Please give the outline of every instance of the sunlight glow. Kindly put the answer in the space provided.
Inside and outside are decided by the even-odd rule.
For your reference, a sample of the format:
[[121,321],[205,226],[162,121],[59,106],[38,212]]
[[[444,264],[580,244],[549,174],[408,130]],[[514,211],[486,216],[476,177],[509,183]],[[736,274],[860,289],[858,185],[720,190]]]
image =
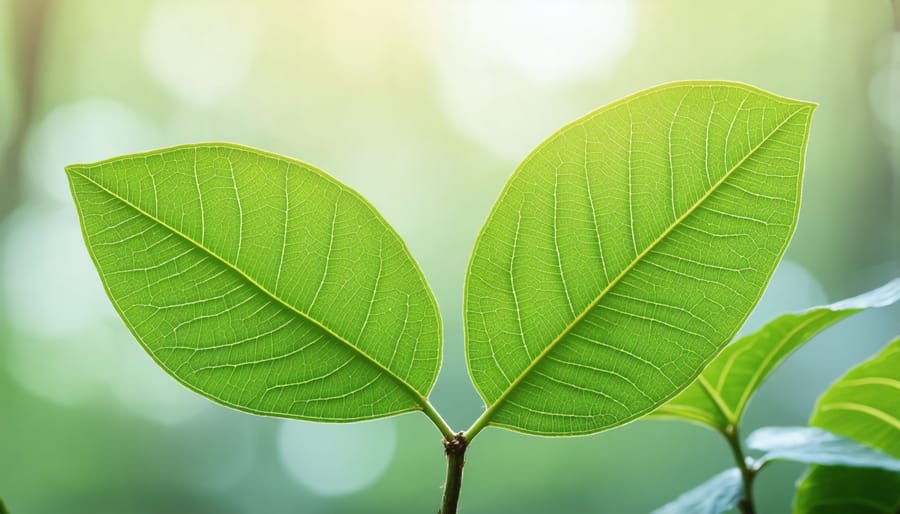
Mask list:
[[607,0],[592,2],[581,0],[565,0],[553,2],[530,0],[515,3],[498,0],[469,0],[458,3],[463,24],[462,29],[474,47],[489,53],[495,60],[509,63],[529,79],[542,84],[562,83],[581,78],[596,76],[606,72],[630,45],[632,36],[632,10],[629,0]]
[[249,3],[226,1],[179,2],[164,0],[156,2],[148,18],[142,42],[142,51],[146,64],[153,76],[173,93],[187,103],[203,107],[211,106],[221,101],[247,78],[260,44],[258,20]]
[[105,98],[86,98],[74,103],[63,105],[53,110],[29,133],[26,143],[23,163],[29,192],[42,197],[47,195],[53,200],[68,207],[71,203],[71,195],[63,168],[69,164],[94,162],[120,154],[145,150],[156,146],[159,139],[158,133],[142,116],[132,109],[116,101]]
[[631,45],[634,34],[631,3],[626,0],[610,0],[598,2],[571,0],[550,3],[535,1],[512,3],[495,0],[479,1],[467,0],[450,4],[433,17],[430,37],[439,95],[444,113],[457,128],[474,142],[502,157],[514,160],[520,159],[539,142],[566,122],[585,114],[597,104],[587,106],[578,102],[584,96],[572,94],[571,88],[609,76],[618,60]]

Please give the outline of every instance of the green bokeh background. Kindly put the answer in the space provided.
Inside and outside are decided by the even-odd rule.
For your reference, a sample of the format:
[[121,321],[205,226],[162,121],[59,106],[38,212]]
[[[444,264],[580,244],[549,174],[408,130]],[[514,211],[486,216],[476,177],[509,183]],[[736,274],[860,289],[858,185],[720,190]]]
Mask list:
[[[663,82],[681,79],[727,79],[747,82],[783,95],[817,102],[799,226],[785,259],[745,331],[786,309],[798,310],[868,290],[900,274],[900,41],[889,0],[766,0],[738,3],[713,0],[500,1],[197,1],[0,0],[0,189],[0,495],[13,513],[253,513],[434,512],[438,505],[444,469],[438,433],[420,413],[355,425],[323,426],[250,416],[212,404],[181,388],[153,365],[117,319],[83,247],[62,165],[182,143],[215,140],[238,142],[295,157],[320,167],[367,196],[407,241],[435,292],[446,324],[444,367],[431,399],[455,429],[465,429],[484,407],[465,374],[461,312],[464,273],[474,240],[505,180],[530,149],[563,124],[621,96]],[[713,432],[677,422],[640,421],[598,436],[556,439],[530,437],[496,429],[486,430],[469,449],[461,512],[648,512],[730,464],[728,448]],[[817,395],[833,380],[900,332],[900,307],[860,314],[814,340],[771,377],[750,406],[743,429],[805,423]],[[788,512],[800,465],[778,464],[762,475],[756,486],[761,512]]]

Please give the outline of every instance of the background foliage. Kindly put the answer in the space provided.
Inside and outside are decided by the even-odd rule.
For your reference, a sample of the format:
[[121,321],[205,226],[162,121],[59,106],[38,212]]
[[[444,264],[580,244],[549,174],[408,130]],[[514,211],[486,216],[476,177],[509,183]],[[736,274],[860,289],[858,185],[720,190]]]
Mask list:
[[[106,299],[82,244],[62,165],[191,141],[227,139],[296,157],[323,168],[367,197],[408,242],[437,296],[445,326],[445,364],[431,399],[454,427],[466,427],[483,409],[464,369],[461,310],[464,273],[475,237],[508,175],[532,147],[562,124],[625,94],[673,79],[713,78],[745,81],[788,96],[819,101],[810,144],[799,225],[787,255],[744,333],[785,310],[802,310],[877,287],[900,269],[898,227],[900,53],[887,0],[759,2],[735,6],[712,1],[608,0],[604,2],[458,2],[316,2],[0,0],[0,147],[9,163],[0,168],[0,283],[0,493],[13,512],[188,512],[418,512],[431,510],[445,471],[436,432],[420,415],[372,423],[334,426],[251,417],[204,402],[160,372],[132,340]],[[710,431],[676,422],[642,421],[597,437],[547,440],[489,429],[470,454],[463,508],[470,512],[649,511],[731,464],[727,447]],[[775,372],[749,407],[744,427],[805,424],[817,396],[834,380],[900,332],[900,309],[893,307],[860,314],[823,334]],[[756,485],[760,511],[787,511],[802,465],[782,464],[767,471]]]

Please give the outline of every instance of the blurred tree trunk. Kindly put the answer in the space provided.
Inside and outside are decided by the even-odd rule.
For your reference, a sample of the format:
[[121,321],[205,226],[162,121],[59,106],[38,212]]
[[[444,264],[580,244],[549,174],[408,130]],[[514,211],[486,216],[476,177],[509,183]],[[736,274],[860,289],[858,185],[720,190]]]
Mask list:
[[894,31],[896,32],[900,31],[900,0],[892,0],[892,4],[894,15]]
[[0,219],[4,218],[18,203],[22,186],[22,156],[24,143],[35,113],[35,107],[39,86],[40,65],[48,18],[54,0],[10,0],[13,61],[13,78],[16,84],[16,102],[18,108],[14,115],[11,132],[2,156],[3,160],[0,169]]

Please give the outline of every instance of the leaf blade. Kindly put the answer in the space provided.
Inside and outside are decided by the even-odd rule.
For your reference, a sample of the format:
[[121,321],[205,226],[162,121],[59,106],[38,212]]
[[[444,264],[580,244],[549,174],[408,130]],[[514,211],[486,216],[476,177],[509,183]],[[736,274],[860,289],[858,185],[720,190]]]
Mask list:
[[[900,338],[896,338],[875,356],[854,368],[833,384],[819,399],[811,420],[811,425],[854,439],[900,460],[900,426],[895,423],[900,416]],[[798,487],[793,510],[796,514],[849,512],[851,504],[856,512],[895,513],[900,507],[900,473],[881,470],[823,466],[813,466]],[[846,410],[845,404],[864,406],[868,409]]]
[[812,466],[798,484],[793,514],[845,514],[849,512],[857,514],[895,514],[900,508],[900,495],[895,491],[900,491],[900,474],[883,470],[832,466]]
[[729,511],[737,505],[743,495],[743,484],[740,471],[736,468],[731,468],[714,476],[700,485],[684,493],[671,502],[653,511],[652,514],[717,514]]
[[765,453],[755,464],[760,467],[771,461],[783,459],[810,464],[864,468],[876,468],[900,473],[900,460],[880,451],[849,438],[836,435],[826,430],[816,427],[763,427],[750,434],[746,441],[748,447]]
[[900,414],[900,338],[896,338],[876,355],[851,370],[828,389],[818,401],[810,424],[867,444],[900,459]]
[[[732,83],[706,82],[664,85],[621,100],[567,126],[536,148],[513,175],[480,233],[467,275],[465,300],[466,350],[470,374],[488,409],[469,431],[472,436],[488,424],[544,435],[592,433],[637,418],[680,390],[730,337],[758,299],[795,225],[800,176],[812,106]],[[664,339],[670,347],[682,345],[683,361],[673,364],[673,351],[661,356],[652,348],[627,342],[622,325],[639,332],[632,339]],[[719,104],[734,115],[710,139],[691,125],[699,113],[711,120]],[[741,240],[729,243],[735,253],[754,245],[767,251],[742,270],[743,258],[729,255],[717,238]],[[568,411],[551,411],[542,395],[578,396],[578,404]],[[769,213],[735,211],[734,199],[746,195],[768,208]],[[650,280],[663,276],[670,297],[640,293]],[[737,293],[738,302],[705,301],[697,283],[716,290],[716,299]],[[778,185],[767,189],[752,176],[764,165]],[[684,302],[669,303],[679,287],[691,293]],[[725,311],[727,320],[707,323],[708,313]],[[705,148],[704,159],[684,152],[690,146]],[[632,163],[632,157],[653,154],[654,163]],[[672,124],[659,126],[660,112],[671,113]],[[712,253],[691,250],[699,237]],[[621,190],[606,193],[599,185],[604,180]],[[770,118],[752,118],[754,109],[768,111]],[[655,212],[658,205],[671,205],[671,215]],[[661,141],[674,139],[677,143],[660,152]],[[598,328],[614,334],[597,341]],[[610,195],[604,205],[596,206],[600,194]],[[734,128],[748,140],[730,138]],[[621,132],[621,141],[602,138]],[[604,162],[590,160],[593,153],[605,157]],[[619,209],[602,209],[614,202]],[[765,237],[756,225],[770,231]],[[734,278],[749,273],[747,281]]]
[[683,419],[703,424],[721,432],[727,431],[729,426],[737,424],[753,393],[771,372],[793,352],[820,332],[848,317],[867,309],[888,306],[900,300],[900,279],[895,279],[880,287],[854,297],[798,313],[786,314],[774,319],[756,332],[743,337],[725,348],[704,371],[698,381],[690,386],[678,396],[654,412],[652,416]]
[[[160,366],[185,385],[219,403],[258,414],[324,421],[346,421],[368,419],[421,409],[436,377],[440,361],[440,320],[432,294],[401,239],[361,196],[310,165],[229,143],[180,146],[67,169],[87,245],[110,298],[130,330]],[[404,320],[392,313],[393,308],[405,315]],[[395,344],[382,344],[381,337]]]

